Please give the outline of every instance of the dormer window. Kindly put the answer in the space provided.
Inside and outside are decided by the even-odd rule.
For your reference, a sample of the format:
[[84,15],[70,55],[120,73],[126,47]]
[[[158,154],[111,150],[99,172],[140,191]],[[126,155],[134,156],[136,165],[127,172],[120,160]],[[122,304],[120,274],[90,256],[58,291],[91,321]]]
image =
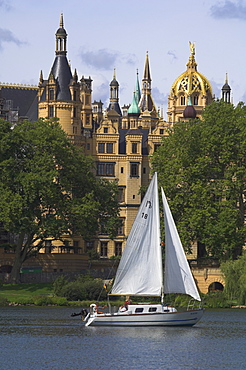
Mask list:
[[106,153],[113,153],[113,143],[109,142],[110,143],[106,143]]
[[132,142],[132,153],[135,154],[137,153],[137,148],[138,150],[137,143],[136,142]]

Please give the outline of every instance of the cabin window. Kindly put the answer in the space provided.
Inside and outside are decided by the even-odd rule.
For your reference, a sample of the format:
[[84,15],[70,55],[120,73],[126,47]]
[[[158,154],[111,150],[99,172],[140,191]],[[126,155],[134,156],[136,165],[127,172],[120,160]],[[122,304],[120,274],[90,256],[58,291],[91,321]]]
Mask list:
[[143,308],[136,308],[135,311],[135,313],[139,313],[143,312]]
[[157,307],[150,307],[149,310],[149,312],[156,312],[157,311]]

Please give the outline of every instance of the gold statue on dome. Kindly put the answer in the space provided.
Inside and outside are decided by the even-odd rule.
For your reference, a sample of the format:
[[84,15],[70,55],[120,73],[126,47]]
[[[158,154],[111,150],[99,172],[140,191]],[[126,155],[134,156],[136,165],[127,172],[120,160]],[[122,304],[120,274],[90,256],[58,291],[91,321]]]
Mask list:
[[189,41],[191,54],[194,55],[195,55],[195,42],[193,43]]

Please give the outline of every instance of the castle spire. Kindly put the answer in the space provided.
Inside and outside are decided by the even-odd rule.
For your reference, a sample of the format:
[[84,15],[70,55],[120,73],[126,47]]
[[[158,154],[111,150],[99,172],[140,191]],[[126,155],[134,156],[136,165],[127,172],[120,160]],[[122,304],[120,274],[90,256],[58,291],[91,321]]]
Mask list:
[[63,13],[61,13],[60,18],[60,28],[64,28],[63,15]]
[[60,18],[60,26],[56,33],[56,55],[66,55],[67,53],[66,47],[67,39],[67,34],[65,29],[64,28],[63,13],[61,13]]
[[139,105],[141,112],[147,111],[151,112],[152,110],[156,111],[156,110],[151,93],[151,79],[149,61],[148,53],[147,51],[145,62],[144,71],[144,75],[142,81],[142,92],[141,97],[139,103]]
[[141,96],[141,92],[139,82],[138,74],[138,70],[137,68],[137,72],[136,85],[135,94],[137,103],[139,103]]

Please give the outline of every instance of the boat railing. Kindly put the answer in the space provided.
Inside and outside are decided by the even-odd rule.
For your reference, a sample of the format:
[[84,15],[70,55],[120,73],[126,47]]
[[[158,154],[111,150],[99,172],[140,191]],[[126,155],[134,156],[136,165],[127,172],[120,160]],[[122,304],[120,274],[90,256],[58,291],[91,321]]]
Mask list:
[[201,301],[198,301],[193,298],[189,300],[187,307],[187,311],[190,310],[197,309],[201,309],[203,306],[203,299],[202,297]]

